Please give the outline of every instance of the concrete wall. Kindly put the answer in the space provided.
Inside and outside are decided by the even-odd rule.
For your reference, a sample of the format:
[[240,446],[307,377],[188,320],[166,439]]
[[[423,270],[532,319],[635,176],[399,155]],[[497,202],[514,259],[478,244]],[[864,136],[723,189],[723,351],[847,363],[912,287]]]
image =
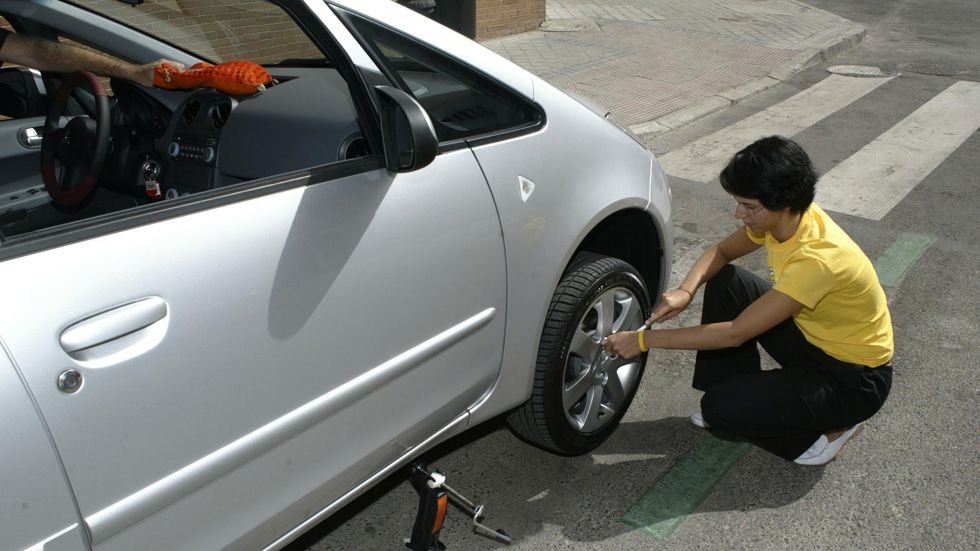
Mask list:
[[476,0],[476,39],[492,38],[536,29],[545,20],[545,0]]

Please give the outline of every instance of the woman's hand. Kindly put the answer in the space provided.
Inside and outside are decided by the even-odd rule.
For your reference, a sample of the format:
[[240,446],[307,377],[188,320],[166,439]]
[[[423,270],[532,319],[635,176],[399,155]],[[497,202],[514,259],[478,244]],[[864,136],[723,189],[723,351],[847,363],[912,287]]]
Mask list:
[[601,344],[604,350],[611,354],[616,354],[623,358],[628,359],[632,358],[640,354],[639,342],[638,341],[637,331],[625,331],[612,334],[604,338]]
[[683,312],[693,300],[693,294],[684,289],[679,288],[666,291],[663,293],[661,302],[657,306],[651,313],[650,317],[646,320],[646,324],[649,326],[656,322],[660,322],[668,320]]

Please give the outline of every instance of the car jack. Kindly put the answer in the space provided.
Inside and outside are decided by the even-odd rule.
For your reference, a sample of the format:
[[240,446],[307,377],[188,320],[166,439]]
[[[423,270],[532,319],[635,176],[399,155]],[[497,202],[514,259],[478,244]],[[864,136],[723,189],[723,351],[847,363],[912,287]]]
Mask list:
[[473,528],[476,534],[508,544],[512,543],[512,538],[499,529],[495,530],[484,525],[481,521],[484,514],[484,506],[475,504],[444,483],[446,476],[436,471],[427,472],[425,462],[417,461],[410,466],[410,480],[420,499],[418,511],[413,527],[411,539],[404,544],[412,551],[438,551],[446,549],[445,545],[439,541],[439,536],[447,510],[449,497],[452,497],[455,505],[472,516]]

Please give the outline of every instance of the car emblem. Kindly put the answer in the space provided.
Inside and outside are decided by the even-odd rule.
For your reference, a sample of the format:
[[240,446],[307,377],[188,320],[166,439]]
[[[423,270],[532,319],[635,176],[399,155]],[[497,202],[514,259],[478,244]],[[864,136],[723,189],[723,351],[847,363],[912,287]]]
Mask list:
[[521,176],[518,176],[518,181],[520,189],[521,197],[523,202],[527,202],[530,197],[534,191],[536,185],[531,181]]

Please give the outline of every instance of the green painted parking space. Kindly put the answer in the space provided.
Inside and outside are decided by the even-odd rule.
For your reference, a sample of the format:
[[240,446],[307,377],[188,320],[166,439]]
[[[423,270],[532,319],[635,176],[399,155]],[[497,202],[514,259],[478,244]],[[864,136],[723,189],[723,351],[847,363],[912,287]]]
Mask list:
[[935,241],[935,237],[926,235],[910,233],[902,233],[899,237],[878,259],[874,264],[881,284],[886,287],[896,287],[902,282],[912,265],[922,256]]
[[751,444],[744,442],[733,442],[707,434],[698,440],[693,448],[668,470],[646,494],[624,515],[622,522],[639,530],[663,539],[669,538],[688,516],[695,511],[710,494],[714,487],[735,463],[751,449]]

